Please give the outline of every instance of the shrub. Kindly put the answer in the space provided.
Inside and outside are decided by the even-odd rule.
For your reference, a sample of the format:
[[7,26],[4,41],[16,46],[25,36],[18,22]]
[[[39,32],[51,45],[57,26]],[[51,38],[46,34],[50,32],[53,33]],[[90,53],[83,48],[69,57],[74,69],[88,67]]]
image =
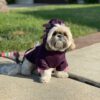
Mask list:
[[[84,0],[86,4],[87,3],[98,3],[100,1],[98,0]],[[67,1],[69,3],[77,3],[78,0],[64,0]]]
[[87,3],[98,3],[99,0],[84,0],[86,4]]
[[70,3],[73,4],[78,2],[76,1],[78,0],[67,0],[69,4]]
[[33,0],[37,3],[46,3],[55,4],[66,3],[70,0]]
[[6,0],[8,4],[12,4],[15,3],[15,0]]

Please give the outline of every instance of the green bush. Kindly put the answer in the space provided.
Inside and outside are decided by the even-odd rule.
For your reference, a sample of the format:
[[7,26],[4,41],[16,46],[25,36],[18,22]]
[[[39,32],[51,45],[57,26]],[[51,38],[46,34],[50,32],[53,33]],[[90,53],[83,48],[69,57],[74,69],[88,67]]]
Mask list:
[[86,4],[87,3],[98,3],[99,0],[84,0]]
[[6,0],[8,4],[12,4],[15,3],[15,0]]
[[[86,4],[87,3],[98,3],[99,0],[84,0]],[[66,0],[64,0],[69,2],[67,3],[77,3],[78,0]]]
[[73,4],[78,2],[76,1],[78,0],[67,0],[69,4],[70,3]]

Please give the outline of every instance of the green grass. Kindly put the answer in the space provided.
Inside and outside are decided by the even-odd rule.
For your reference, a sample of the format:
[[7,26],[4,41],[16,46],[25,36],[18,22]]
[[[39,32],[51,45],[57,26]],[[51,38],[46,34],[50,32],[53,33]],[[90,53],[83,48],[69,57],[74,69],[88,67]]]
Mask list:
[[[0,51],[4,51],[19,50],[24,50],[29,48],[33,46],[34,42],[39,40],[43,33],[43,29],[42,25],[52,18],[58,18],[64,20],[67,25],[70,26],[71,29],[74,37],[77,37],[100,31],[100,4],[97,4],[93,5],[54,5],[44,6],[30,7],[32,8],[15,9],[11,10],[8,14],[0,13]],[[13,34],[15,33],[18,33],[22,32],[26,33],[21,35],[17,34]]]

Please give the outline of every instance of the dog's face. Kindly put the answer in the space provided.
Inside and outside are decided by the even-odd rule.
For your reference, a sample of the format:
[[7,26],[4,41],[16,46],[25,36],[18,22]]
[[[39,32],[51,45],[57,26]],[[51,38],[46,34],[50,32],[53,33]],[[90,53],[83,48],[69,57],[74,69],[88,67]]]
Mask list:
[[65,51],[68,49],[73,49],[75,46],[74,41],[72,37],[72,35],[70,31],[69,27],[68,27],[64,25],[62,25],[56,24],[55,27],[52,28],[49,32],[47,38],[46,48],[49,50],[56,51],[64,52]]

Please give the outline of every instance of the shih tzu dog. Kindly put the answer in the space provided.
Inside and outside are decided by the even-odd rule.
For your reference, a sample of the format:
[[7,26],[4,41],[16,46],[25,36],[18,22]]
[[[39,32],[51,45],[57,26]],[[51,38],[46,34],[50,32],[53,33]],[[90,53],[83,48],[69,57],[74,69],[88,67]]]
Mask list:
[[68,68],[68,64],[65,55],[66,51],[70,49],[74,49],[75,47],[74,41],[69,27],[66,26],[62,20],[57,19],[53,19],[48,22],[48,23],[44,25],[45,29],[45,33],[43,37],[42,43],[34,48],[27,51],[25,54],[23,63],[21,67],[21,74],[26,75],[31,75],[31,71],[32,72],[34,68],[41,76],[40,77],[40,81],[44,83],[46,83],[50,81],[52,74],[57,77],[61,78],[68,77],[68,73],[67,72]]
[[45,29],[44,32],[46,33],[43,36],[42,43],[37,46],[34,48],[29,50],[25,53],[23,62],[21,66],[18,63],[13,65],[8,66],[4,65],[5,66],[0,67],[0,74],[14,75],[18,74],[29,75],[27,76],[31,75],[31,72],[36,72],[41,75],[40,77],[40,81],[44,83],[46,83],[50,81],[52,74],[57,77],[61,78],[68,77],[68,72],[67,74],[68,69],[68,65],[67,60],[65,56],[65,54],[67,51],[75,48],[75,44],[69,27],[65,25],[63,21],[58,19],[53,19],[48,22],[48,23],[44,25]]

